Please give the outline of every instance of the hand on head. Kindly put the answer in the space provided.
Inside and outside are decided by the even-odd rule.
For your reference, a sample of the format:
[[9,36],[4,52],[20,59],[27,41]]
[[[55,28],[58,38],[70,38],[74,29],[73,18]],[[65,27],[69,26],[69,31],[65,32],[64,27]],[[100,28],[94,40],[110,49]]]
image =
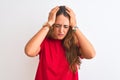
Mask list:
[[73,10],[68,7],[66,7],[67,10],[66,11],[70,16],[70,25],[71,27],[75,27],[77,25],[76,21],[76,17],[74,12],[73,11]]
[[[56,18],[56,14],[59,10],[60,8],[59,7],[61,6],[57,6],[53,8],[50,12],[48,18],[48,22],[50,25],[51,27],[55,22]],[[75,14],[74,14],[73,10],[68,7],[65,6],[67,14],[68,13],[70,17],[70,25],[71,27],[75,27],[77,25],[76,20]]]
[[51,10],[48,17],[48,22],[51,26],[55,23],[56,15],[57,11],[59,10],[59,6],[57,6]]

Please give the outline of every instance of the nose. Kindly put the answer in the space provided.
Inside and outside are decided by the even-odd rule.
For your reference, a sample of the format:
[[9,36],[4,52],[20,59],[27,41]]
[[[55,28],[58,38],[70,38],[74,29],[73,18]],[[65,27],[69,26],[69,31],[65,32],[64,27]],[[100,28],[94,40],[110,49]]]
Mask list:
[[60,33],[63,33],[64,32],[64,28],[61,26],[59,30]]

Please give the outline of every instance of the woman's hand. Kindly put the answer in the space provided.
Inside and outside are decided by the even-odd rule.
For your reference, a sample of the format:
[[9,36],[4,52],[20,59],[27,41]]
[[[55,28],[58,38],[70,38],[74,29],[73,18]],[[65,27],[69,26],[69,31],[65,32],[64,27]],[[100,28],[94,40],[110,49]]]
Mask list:
[[67,12],[70,16],[70,25],[72,28],[76,26],[77,26],[75,14],[74,14],[73,10],[72,10],[68,7],[66,7],[67,11],[66,9]]
[[59,9],[59,6],[57,6],[51,10],[48,17],[48,23],[51,27],[55,22],[56,18],[56,14]]

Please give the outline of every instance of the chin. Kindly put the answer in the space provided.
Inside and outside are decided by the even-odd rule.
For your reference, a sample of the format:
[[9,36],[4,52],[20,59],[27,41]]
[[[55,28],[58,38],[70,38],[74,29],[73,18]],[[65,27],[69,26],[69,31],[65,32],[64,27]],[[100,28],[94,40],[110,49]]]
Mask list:
[[56,39],[62,40],[65,38],[63,37],[59,37]]
[[63,37],[59,37],[56,39],[62,40],[65,38]]

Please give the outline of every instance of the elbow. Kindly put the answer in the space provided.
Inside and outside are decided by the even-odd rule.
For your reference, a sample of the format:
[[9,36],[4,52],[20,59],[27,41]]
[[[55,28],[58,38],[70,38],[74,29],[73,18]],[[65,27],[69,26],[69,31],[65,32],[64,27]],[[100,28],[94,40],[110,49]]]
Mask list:
[[35,52],[25,47],[24,51],[27,56],[32,57],[34,57],[38,54],[35,54]]
[[92,52],[91,51],[87,57],[86,55],[86,59],[91,59],[95,57],[96,53],[97,52],[93,51]]
[[91,54],[91,55],[86,58],[88,59],[93,59],[95,56],[95,54]]
[[93,51],[89,52],[83,53],[82,57],[86,59],[91,59],[95,57],[96,53],[95,51]]

